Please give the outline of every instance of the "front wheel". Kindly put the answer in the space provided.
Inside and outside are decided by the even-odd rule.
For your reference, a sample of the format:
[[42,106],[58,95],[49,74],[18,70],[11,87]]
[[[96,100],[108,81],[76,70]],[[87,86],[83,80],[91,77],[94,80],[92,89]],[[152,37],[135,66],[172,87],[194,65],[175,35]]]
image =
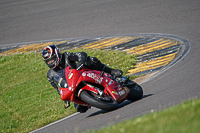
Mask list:
[[112,98],[113,97],[107,96],[107,95],[103,97],[95,94],[89,91],[83,90],[80,95],[80,98],[85,102],[89,104],[90,104],[90,105],[103,110],[110,111],[118,108],[118,104],[117,101]]
[[129,87],[130,93],[127,99],[131,101],[135,101],[141,99],[143,95],[143,91],[141,86],[138,84],[130,80],[129,79],[129,84],[131,85],[127,85],[128,89]]

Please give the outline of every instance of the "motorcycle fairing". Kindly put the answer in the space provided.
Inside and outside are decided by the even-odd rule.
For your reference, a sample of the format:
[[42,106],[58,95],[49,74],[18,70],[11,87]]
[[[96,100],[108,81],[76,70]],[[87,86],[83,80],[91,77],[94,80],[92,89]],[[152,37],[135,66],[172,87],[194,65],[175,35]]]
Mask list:
[[[101,85],[105,88],[104,91],[105,94],[108,94],[112,96],[114,100],[115,100],[119,103],[123,101],[125,98],[126,100],[127,95],[129,94],[129,90],[121,87],[120,84],[113,80],[111,76],[108,74],[104,73],[104,76],[100,76],[101,72],[95,70],[85,71],[81,74],[78,82],[76,83],[78,84],[82,81],[94,83]],[[91,91],[95,93],[98,93],[98,89],[97,91],[93,86],[93,88],[91,87],[87,87],[83,89],[85,89]]]
[[[82,69],[81,71],[74,69],[70,69],[68,66],[64,71],[64,76],[60,77],[60,78],[57,82],[63,84],[61,85],[57,84],[60,92],[61,99],[65,101],[72,101],[77,104],[88,106],[90,106],[90,105],[82,101],[79,97],[79,96],[82,91],[83,90],[87,90],[92,92],[96,94],[98,94],[98,90],[94,87],[87,84],[86,83],[83,87],[79,88],[78,87],[79,84],[84,82],[89,83],[95,83],[100,85],[104,87],[104,93],[111,96],[115,100],[119,103],[123,101],[129,93],[129,89],[123,88],[125,87],[122,88],[119,83],[116,82],[109,74],[105,73],[101,77],[101,73],[100,71],[92,70],[88,70]],[[79,91],[78,96],[77,98],[77,93],[74,92]],[[62,77],[62,81],[61,79]]]

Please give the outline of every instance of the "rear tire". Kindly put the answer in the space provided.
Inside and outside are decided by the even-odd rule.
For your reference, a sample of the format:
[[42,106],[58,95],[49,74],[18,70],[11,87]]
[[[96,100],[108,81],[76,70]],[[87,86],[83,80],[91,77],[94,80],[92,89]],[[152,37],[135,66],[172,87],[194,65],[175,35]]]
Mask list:
[[110,101],[103,101],[103,100],[96,97],[92,94],[91,93],[91,92],[84,90],[83,90],[80,95],[81,99],[85,102],[89,104],[90,104],[90,105],[103,110],[109,111],[114,110],[118,108],[118,104],[116,100],[115,101],[112,97],[108,97],[110,98]]
[[131,101],[135,101],[141,99],[143,95],[143,91],[141,86],[134,82],[130,80],[129,83],[133,83],[131,85],[127,85],[128,89],[129,87],[130,93],[127,99]]

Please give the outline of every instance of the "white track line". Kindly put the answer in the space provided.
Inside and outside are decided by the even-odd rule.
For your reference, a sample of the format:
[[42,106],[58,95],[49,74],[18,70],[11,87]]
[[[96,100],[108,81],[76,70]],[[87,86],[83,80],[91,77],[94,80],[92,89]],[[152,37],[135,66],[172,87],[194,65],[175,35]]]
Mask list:
[[79,112],[77,112],[73,114],[64,118],[49,124],[45,126],[30,132],[31,133],[33,133],[48,127],[55,124],[67,119],[79,114]]

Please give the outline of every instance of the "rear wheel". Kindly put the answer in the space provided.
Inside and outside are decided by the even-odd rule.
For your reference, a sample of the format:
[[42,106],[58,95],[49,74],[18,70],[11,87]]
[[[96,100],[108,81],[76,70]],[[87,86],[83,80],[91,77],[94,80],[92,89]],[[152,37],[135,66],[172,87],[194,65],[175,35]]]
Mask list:
[[141,86],[133,81],[129,80],[128,82],[130,82],[128,84],[130,85],[125,85],[129,88],[130,92],[130,93],[127,99],[131,101],[135,101],[141,99],[143,95],[143,91]]
[[80,95],[81,99],[85,102],[89,104],[90,104],[90,105],[103,110],[110,111],[118,108],[118,104],[116,100],[115,100],[110,96],[105,95],[103,96],[98,95],[93,93],[89,91],[83,90]]

